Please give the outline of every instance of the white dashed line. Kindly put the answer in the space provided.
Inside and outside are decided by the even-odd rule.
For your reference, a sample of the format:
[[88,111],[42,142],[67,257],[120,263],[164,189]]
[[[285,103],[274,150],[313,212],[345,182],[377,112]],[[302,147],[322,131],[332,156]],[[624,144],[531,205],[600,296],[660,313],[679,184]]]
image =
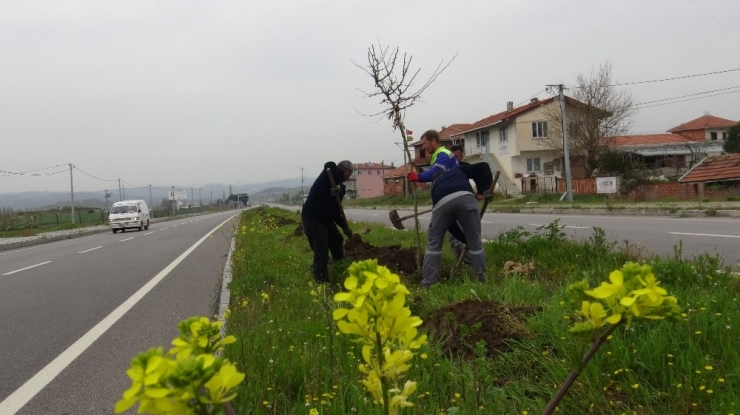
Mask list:
[[36,267],[53,262],[51,261],[48,261],[30,266],[20,269],[2,274],[0,274],[1,276],[9,275],[26,270]]
[[715,237],[736,238],[740,238],[740,236],[736,235],[711,234],[692,233],[674,232],[669,232],[669,234],[681,235],[694,236],[704,236]]
[[86,250],[78,252],[78,254],[80,254],[88,252],[102,248],[104,246],[100,246]]
[[120,242],[127,241],[135,238],[133,237],[132,237],[125,239],[117,241]]

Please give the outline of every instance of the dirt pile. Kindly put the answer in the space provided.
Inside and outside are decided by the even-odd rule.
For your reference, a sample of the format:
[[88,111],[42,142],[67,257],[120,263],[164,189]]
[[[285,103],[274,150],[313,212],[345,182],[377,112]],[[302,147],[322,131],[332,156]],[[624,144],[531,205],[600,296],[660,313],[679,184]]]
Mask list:
[[524,339],[533,337],[526,325],[525,319],[539,310],[534,307],[506,307],[495,302],[469,299],[461,302],[447,305],[428,317],[424,322],[423,327],[432,334],[433,338],[443,342],[442,346],[452,357],[460,354],[470,357],[475,355],[476,344],[481,340],[485,342],[487,356],[492,356],[498,353],[508,351],[510,347],[507,341]]
[[363,260],[377,258],[379,264],[385,266],[393,272],[398,274],[411,275],[415,273],[417,268],[416,263],[416,252],[415,248],[403,248],[399,246],[385,246],[381,247],[375,246],[363,241],[360,235],[356,233],[351,237],[344,241],[345,257],[355,260]]

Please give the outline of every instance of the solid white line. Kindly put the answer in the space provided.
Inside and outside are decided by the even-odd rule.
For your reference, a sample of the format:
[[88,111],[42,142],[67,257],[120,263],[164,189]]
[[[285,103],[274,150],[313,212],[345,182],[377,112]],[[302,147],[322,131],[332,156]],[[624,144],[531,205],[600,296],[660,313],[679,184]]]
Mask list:
[[134,237],[129,237],[131,238],[122,239],[124,240],[119,240],[118,242],[128,241],[129,240],[134,239]]
[[529,224],[527,225],[532,226],[539,227],[544,225],[536,224]]
[[480,221],[483,223],[487,224],[491,224],[493,222],[485,221]]
[[149,232],[143,235],[148,235],[154,233],[152,230],[151,232]]
[[674,232],[670,232],[668,233],[678,235],[699,236],[719,237],[734,238],[740,238],[740,236],[736,235],[711,234],[692,233]]
[[51,362],[0,403],[0,414],[13,415],[27,403],[98,339],[131,309],[181,262],[212,234],[236,215],[232,215],[219,225],[200,239],[120,305],[112,312],[81,337]]
[[103,247],[104,246],[100,246],[93,248],[79,252],[78,252],[79,254],[89,252],[95,250],[96,250]]
[[19,272],[36,267],[53,262],[51,261],[46,261],[41,263],[30,266],[20,269],[2,274],[0,274],[1,276],[10,275]]
[[565,228],[580,229],[589,229],[589,227],[575,226],[566,225]]

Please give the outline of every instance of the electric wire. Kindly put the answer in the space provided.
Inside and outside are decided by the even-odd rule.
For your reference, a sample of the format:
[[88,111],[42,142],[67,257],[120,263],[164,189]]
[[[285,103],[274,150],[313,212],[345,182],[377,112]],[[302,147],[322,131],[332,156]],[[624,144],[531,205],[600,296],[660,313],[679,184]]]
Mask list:
[[703,95],[717,92],[730,90],[740,88],[740,86],[732,86],[734,87],[723,88],[691,94],[680,96],[675,97],[656,100],[637,103],[634,105],[637,107],[643,106],[643,105],[675,100],[694,96]]
[[[58,165],[41,168],[30,170],[29,170],[22,172],[16,172],[4,171],[0,170],[0,172],[7,173],[2,176],[17,175],[28,175],[28,173],[56,168],[64,166],[69,166],[66,164],[58,164]],[[56,174],[58,173],[54,173],[52,174]]]
[[[735,68],[726,70],[703,73],[681,76],[659,79],[632,82],[618,83],[606,85],[604,87],[624,86],[631,85],[635,85],[651,83],[655,83],[678,80],[699,77],[728,73],[733,72],[740,71],[740,68]],[[569,88],[586,88],[579,86],[572,86]]]
[[723,95],[732,94],[740,92],[740,89],[735,91],[725,92],[721,93],[692,98],[671,102],[667,102],[658,104],[643,106],[638,109],[650,108],[668,105],[674,104],[701,99],[718,96]]
[[32,173],[12,172],[8,171],[0,170],[0,173],[7,173],[2,175],[2,177],[9,176],[17,175],[28,176],[48,176],[62,173],[70,171],[66,167],[65,169],[50,173]]
[[82,173],[87,176],[91,177],[91,178],[106,182],[112,182],[117,180],[106,179],[103,179],[90,174],[83,171],[76,166],[73,166],[74,169]]

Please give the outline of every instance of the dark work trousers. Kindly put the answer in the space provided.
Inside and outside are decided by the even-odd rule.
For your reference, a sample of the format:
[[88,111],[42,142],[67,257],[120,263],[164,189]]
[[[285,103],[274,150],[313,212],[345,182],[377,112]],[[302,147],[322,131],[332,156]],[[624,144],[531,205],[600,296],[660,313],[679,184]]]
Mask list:
[[340,260],[344,257],[343,246],[343,239],[336,225],[331,221],[319,221],[311,218],[303,217],[302,220],[304,231],[314,254],[313,263],[314,280],[321,282],[329,282],[328,265],[328,256],[330,251],[334,261]]
[[434,206],[431,220],[427,234],[428,238],[422,269],[422,286],[427,286],[436,283],[441,262],[441,253],[446,232],[455,221],[460,225],[467,239],[471,263],[478,281],[482,282],[486,280],[486,260],[481,237],[481,224],[477,200],[471,192],[461,195],[452,195],[448,198],[444,198]]

